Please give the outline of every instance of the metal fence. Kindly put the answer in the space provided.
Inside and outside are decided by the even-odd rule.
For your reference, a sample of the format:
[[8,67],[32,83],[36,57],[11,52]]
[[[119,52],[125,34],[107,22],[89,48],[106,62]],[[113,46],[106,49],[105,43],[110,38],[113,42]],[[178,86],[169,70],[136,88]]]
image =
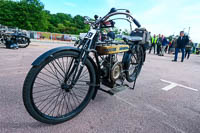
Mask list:
[[29,38],[39,40],[52,40],[67,41],[74,41],[78,39],[78,35],[63,34],[57,33],[44,32],[36,31],[30,31],[19,29],[15,27],[12,27],[4,26],[0,24],[0,30],[3,31],[10,32],[14,32],[18,31],[19,33],[19,31],[25,33]]

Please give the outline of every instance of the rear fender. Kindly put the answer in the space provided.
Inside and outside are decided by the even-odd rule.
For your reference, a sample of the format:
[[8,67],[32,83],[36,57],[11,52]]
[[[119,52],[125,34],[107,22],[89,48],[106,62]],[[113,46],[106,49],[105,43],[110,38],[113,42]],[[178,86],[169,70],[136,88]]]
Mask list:
[[123,65],[124,68],[122,69],[127,70],[129,69],[129,64],[131,57],[131,51],[126,52],[124,53],[122,61]]
[[[132,50],[125,52],[123,56],[122,62],[124,66],[124,70],[125,70],[129,69],[129,65],[131,58],[131,53],[132,55],[131,51]],[[146,56],[146,48],[142,45],[141,44],[143,51],[143,64],[145,62]]]
[[146,48],[143,44],[142,46],[143,50],[143,62],[145,62],[146,58]]

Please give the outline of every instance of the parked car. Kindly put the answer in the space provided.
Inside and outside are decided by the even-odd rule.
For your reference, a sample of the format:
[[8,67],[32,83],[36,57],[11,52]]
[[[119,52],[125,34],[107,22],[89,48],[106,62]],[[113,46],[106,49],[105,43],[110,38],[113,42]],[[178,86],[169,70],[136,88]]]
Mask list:
[[63,41],[71,41],[72,39],[73,38],[69,35],[63,35],[62,38]]
[[123,38],[122,35],[118,34],[117,36],[116,34],[116,38],[118,38],[122,39]]
[[77,37],[75,36],[73,36],[71,37],[72,41],[76,41],[77,39]]

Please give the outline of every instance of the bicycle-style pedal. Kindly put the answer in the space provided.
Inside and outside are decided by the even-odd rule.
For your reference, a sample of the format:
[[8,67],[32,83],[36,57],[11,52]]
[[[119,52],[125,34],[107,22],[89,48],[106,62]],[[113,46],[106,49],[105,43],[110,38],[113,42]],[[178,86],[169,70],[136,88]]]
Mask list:
[[112,87],[109,91],[113,93],[114,94],[118,93],[125,90],[126,88],[127,90],[127,86],[121,85],[122,86],[117,86],[113,88]]
[[120,92],[130,87],[126,86],[127,85],[121,85],[119,86],[114,86],[116,87],[109,89],[111,90],[107,90],[100,88],[98,89],[106,93],[111,95],[115,95],[115,94]]

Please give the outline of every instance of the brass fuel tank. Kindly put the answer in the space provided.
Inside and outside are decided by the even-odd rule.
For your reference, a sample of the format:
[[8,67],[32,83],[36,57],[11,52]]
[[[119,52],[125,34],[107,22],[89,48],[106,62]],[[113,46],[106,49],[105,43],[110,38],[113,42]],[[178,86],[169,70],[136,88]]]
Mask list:
[[110,46],[96,46],[96,49],[99,55],[104,55],[113,54],[125,52],[129,50],[129,45],[110,45],[112,46],[108,45]]

